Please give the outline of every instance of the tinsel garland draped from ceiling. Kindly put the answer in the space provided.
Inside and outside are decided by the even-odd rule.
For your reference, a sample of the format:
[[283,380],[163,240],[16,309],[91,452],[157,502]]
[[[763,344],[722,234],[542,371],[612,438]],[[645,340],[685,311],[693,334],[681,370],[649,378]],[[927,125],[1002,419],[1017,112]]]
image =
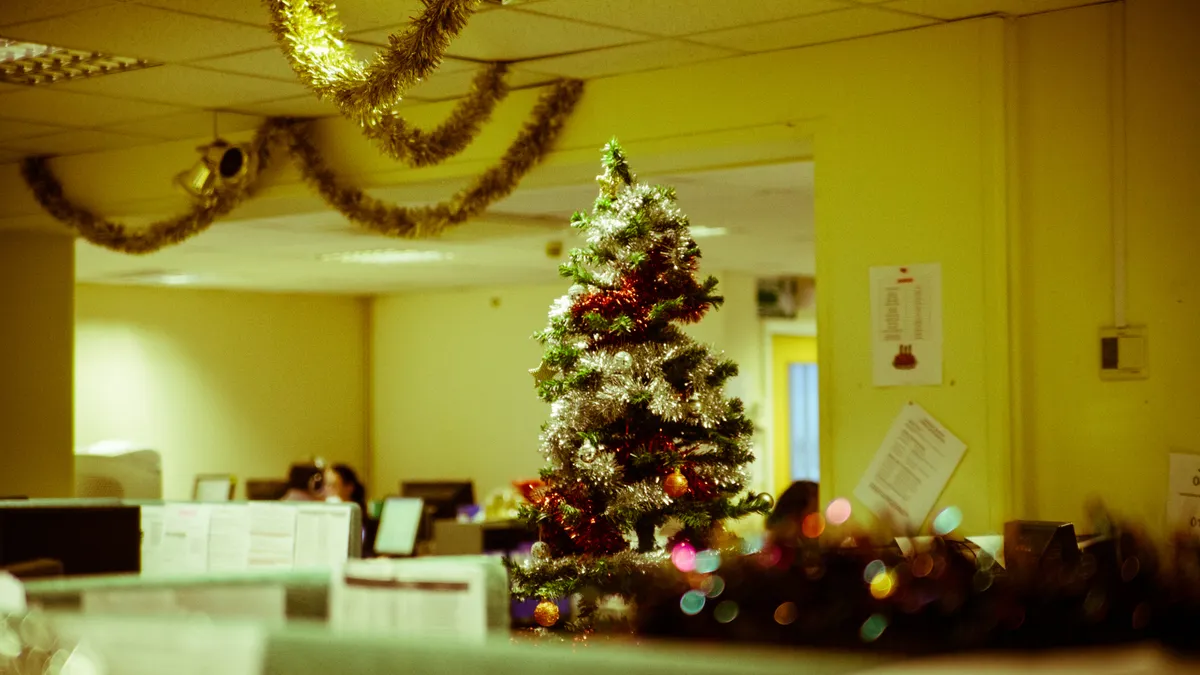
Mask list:
[[431,133],[412,128],[394,109],[407,91],[435,72],[450,42],[465,26],[479,0],[430,0],[421,14],[413,19],[406,32],[389,37],[389,45],[377,52],[372,64],[360,63],[344,38],[345,28],[336,15],[336,7],[324,0],[264,0],[272,18],[271,28],[282,51],[299,77],[319,98],[333,101],[344,116],[356,122],[384,154],[415,167],[435,165],[464,150],[490,116],[497,103],[507,95],[507,63],[492,63],[483,68],[473,82],[468,95],[457,103],[447,120]]
[[285,55],[301,80],[321,98],[332,100],[346,116],[368,127],[379,116],[392,110],[408,90],[437,69],[449,44],[465,27],[468,19],[482,0],[427,0],[424,11],[414,18],[405,33],[389,35],[389,46],[379,51],[371,64],[366,65],[359,61],[344,37],[345,30],[332,3],[322,0],[263,0],[271,15],[271,29]]
[[[186,213],[143,227],[132,227],[106,219],[72,202],[52,171],[47,157],[26,158],[21,164],[21,174],[37,201],[49,214],[76,230],[85,240],[110,250],[131,254],[147,254],[182,242],[200,233],[255,193],[262,173],[283,149],[291,155],[304,178],[331,206],[352,221],[385,236],[412,238],[434,236],[483,212],[491,204],[513,192],[523,177],[549,153],[583,93],[583,82],[565,79],[548,88],[538,100],[529,120],[500,159],[473,181],[472,185],[445,202],[430,207],[408,208],[386,203],[368,196],[362,189],[348,186],[328,167],[308,137],[310,122],[271,118],[256,133],[250,147],[256,167],[243,182],[219,189],[209,198],[197,201]],[[440,129],[432,133],[447,145],[466,145],[477,129],[461,127],[454,131]]]

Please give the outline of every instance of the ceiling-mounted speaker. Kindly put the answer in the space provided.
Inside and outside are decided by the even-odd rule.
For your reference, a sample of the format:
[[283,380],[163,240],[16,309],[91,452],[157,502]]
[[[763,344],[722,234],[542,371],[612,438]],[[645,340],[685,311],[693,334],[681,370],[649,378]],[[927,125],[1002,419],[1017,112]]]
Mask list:
[[238,183],[245,179],[252,169],[252,157],[246,144],[231,144],[223,140],[218,140],[210,144],[197,148],[200,158],[195,165],[177,176],[175,181],[193,197],[201,198],[211,196],[219,187]]
[[227,182],[239,180],[249,172],[249,153],[243,146],[226,144],[228,143],[219,140],[203,149],[204,153],[204,162],[215,169],[220,180]]

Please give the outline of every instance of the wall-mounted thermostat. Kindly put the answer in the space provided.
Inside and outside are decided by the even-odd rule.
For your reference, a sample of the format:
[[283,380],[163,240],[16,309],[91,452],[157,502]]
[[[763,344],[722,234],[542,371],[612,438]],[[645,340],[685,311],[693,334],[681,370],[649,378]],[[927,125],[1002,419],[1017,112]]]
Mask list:
[[1100,336],[1100,370],[1101,380],[1121,380],[1144,379],[1148,377],[1147,336],[1146,326],[1129,326],[1121,328],[1102,328]]

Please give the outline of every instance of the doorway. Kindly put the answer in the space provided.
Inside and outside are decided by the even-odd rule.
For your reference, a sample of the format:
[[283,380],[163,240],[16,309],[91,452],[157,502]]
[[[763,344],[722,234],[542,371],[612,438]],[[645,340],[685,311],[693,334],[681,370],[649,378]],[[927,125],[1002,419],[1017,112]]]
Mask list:
[[808,335],[772,334],[770,338],[771,364],[772,372],[770,394],[772,403],[774,492],[780,495],[793,481],[804,480],[819,482],[820,472],[817,337]]

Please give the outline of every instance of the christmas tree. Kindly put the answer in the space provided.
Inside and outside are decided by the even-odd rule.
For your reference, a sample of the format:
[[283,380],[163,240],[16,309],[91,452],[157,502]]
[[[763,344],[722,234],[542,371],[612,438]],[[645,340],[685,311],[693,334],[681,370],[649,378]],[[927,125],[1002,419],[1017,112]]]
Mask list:
[[[680,329],[721,304],[716,278],[697,279],[700,251],[690,234],[687,218],[677,209],[674,189],[638,183],[615,140],[604,147],[599,196],[591,214],[576,213],[571,224],[585,236],[587,246],[573,251],[560,272],[575,283],[551,307],[548,327],[534,336],[545,346],[542,364],[533,372],[540,397],[551,404],[550,421],[543,427],[542,450],[549,463],[524,515],[537,525],[540,537],[529,563],[512,567],[513,592],[519,598],[540,598],[536,619],[546,627],[560,619],[554,601],[583,594],[592,599],[608,595],[635,596],[641,581],[680,544],[699,550],[713,546],[721,521],[770,510],[770,497],[744,493],[753,425],[745,417],[740,399],[723,397],[723,384],[738,371],[734,362],[717,358]],[[657,542],[665,525],[675,532],[664,548]],[[581,603],[581,618],[586,622],[595,602]]]

